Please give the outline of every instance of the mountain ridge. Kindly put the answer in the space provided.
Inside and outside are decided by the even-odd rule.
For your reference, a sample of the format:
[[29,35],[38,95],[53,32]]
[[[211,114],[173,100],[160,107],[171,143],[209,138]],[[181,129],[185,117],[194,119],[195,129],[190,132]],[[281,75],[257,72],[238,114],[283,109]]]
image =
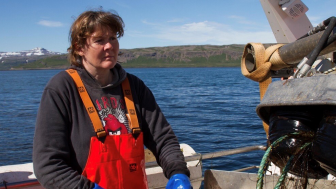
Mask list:
[[[125,67],[131,68],[132,67],[226,67],[239,66],[240,64],[241,56],[245,45],[235,44],[229,45],[190,45],[178,46],[156,47],[129,49],[120,49],[118,59],[121,64]],[[70,65],[67,60],[67,54],[62,54],[57,54],[22,56],[14,56],[1,59],[8,62],[0,63],[0,70],[36,69],[62,69],[67,67]]]

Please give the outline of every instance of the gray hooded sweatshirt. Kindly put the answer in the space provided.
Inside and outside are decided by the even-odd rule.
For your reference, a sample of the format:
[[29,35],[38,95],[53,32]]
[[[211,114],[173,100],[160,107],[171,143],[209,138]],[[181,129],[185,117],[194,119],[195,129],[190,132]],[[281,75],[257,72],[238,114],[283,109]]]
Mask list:
[[[33,158],[34,172],[39,182],[46,188],[72,188],[85,189],[93,188],[94,184],[81,174],[85,167],[89,152],[90,142],[90,138],[96,135],[92,124],[72,78],[65,71],[61,71],[50,80],[46,86],[43,93],[40,104],[37,117],[33,147]],[[92,101],[95,106],[104,125],[108,125],[109,120],[114,119],[121,123],[120,129],[108,128],[108,134],[118,134],[126,132],[130,133],[128,121],[125,115],[125,106],[121,83],[128,76],[140,127],[143,133],[145,146],[152,151],[156,158],[158,163],[163,169],[164,175],[168,178],[175,174],[180,173],[190,176],[176,137],[171,127],[158,106],[152,93],[142,80],[133,75],[128,73],[118,64],[112,70],[114,82],[102,88],[97,82],[84,68],[72,67],[77,70],[87,90]]]

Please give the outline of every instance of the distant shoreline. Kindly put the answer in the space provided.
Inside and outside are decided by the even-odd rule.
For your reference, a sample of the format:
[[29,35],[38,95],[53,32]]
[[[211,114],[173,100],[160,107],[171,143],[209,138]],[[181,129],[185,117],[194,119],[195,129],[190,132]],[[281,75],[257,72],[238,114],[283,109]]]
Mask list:
[[[145,68],[143,69],[150,68],[225,68],[240,67],[240,63],[239,65],[233,66],[187,66],[169,67],[161,67],[163,66],[157,67],[130,67],[122,65],[122,67],[127,69],[130,68]],[[21,68],[23,67],[17,68],[13,68],[6,70],[0,70],[1,71],[16,71],[33,70],[64,70],[70,67],[70,66],[68,67],[64,67],[42,68]]]
[[[158,47],[134,49],[120,49],[120,54],[118,58],[124,68],[177,68],[192,67],[190,68],[199,67],[239,67],[244,46],[245,45],[232,44],[234,45],[224,45],[220,46],[212,45],[200,45],[180,46]],[[5,63],[0,64],[0,70],[33,70],[56,69],[64,69],[69,67],[68,56],[67,54],[60,54],[62,55],[39,56],[29,57],[29,59],[23,56],[4,59]]]

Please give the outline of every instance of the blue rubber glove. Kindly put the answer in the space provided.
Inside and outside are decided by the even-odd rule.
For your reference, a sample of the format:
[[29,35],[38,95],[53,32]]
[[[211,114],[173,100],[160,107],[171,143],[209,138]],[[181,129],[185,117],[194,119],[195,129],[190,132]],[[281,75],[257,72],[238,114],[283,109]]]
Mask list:
[[172,176],[169,180],[166,186],[166,189],[192,189],[192,188],[189,178],[184,174],[176,174]]
[[95,183],[94,188],[92,189],[103,189],[103,188],[99,186],[99,185]]

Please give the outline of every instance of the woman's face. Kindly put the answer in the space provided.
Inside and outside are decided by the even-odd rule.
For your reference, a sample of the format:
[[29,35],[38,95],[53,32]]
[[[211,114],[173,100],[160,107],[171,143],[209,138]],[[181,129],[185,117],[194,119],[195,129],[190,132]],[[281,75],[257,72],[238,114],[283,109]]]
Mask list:
[[84,67],[89,71],[97,72],[100,70],[107,70],[111,69],[116,65],[118,57],[119,49],[119,43],[115,33],[110,28],[106,27],[97,27],[90,37],[88,37],[85,47],[80,49],[79,54],[82,58]]

